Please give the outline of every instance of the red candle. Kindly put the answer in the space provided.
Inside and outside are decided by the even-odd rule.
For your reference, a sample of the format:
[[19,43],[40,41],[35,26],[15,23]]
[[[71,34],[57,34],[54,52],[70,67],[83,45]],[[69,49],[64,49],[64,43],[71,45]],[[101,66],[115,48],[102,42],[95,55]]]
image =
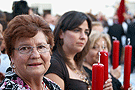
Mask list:
[[125,53],[124,66],[124,90],[128,90],[128,89],[130,85],[130,80],[131,66],[131,62],[132,50],[132,46],[130,45],[126,45],[125,48]]
[[112,59],[113,69],[116,69],[118,67],[119,63],[119,46],[120,42],[118,40],[114,40],[113,43],[113,58],[112,56],[113,61]]
[[100,63],[104,65],[104,83],[108,78],[108,52],[107,52],[103,50],[103,51],[100,52]]
[[104,78],[104,65],[102,64],[97,63],[99,64],[93,64],[92,69],[92,90],[103,90]]

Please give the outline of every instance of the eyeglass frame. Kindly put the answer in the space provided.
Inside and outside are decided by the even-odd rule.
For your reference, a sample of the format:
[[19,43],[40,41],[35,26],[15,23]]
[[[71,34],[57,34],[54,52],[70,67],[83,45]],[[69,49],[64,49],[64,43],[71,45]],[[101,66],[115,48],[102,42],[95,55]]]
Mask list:
[[[50,44],[42,44],[42,45],[49,45],[48,48],[45,49],[49,49],[47,51],[44,51],[44,52],[39,52],[37,48],[38,46],[40,46],[39,44],[38,46],[34,47],[33,46],[26,46],[26,47],[31,47],[30,51],[28,51],[27,53],[22,53],[22,52],[20,52],[20,48],[23,47],[23,46],[19,46],[18,48],[13,48],[13,50],[18,50],[20,54],[31,54],[33,50],[33,48],[36,48],[37,51],[40,53],[44,53],[50,51],[51,45]],[[25,46],[25,45],[24,46]]]

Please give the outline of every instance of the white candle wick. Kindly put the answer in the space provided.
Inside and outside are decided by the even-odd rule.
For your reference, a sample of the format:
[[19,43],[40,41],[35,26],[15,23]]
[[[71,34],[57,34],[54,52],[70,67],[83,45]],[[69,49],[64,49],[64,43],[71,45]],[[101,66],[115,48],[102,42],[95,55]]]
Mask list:
[[130,45],[130,38],[128,38],[128,45]]
[[99,51],[98,55],[99,53],[99,59],[98,63],[100,63],[100,57],[101,55]]
[[117,40],[117,38],[113,36],[112,35],[112,39]]

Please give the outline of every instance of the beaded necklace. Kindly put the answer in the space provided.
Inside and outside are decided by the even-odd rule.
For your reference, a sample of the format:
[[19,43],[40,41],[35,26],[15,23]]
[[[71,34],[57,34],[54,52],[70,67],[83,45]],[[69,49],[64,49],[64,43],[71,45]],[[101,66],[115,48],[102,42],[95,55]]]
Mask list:
[[88,85],[88,90],[91,90],[91,87],[89,82],[88,77],[87,78],[83,71],[80,71],[75,68],[72,70],[78,75],[80,79]]

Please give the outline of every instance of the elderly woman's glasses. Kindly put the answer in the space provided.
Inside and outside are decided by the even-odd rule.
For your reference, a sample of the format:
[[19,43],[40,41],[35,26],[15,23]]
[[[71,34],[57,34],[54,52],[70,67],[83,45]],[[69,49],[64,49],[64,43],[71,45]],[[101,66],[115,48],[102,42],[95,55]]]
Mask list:
[[42,44],[44,45],[39,45],[35,47],[29,46],[19,46],[19,48],[14,48],[14,50],[18,50],[21,54],[28,54],[32,52],[34,47],[35,48],[36,48],[39,53],[44,53],[50,51],[50,44]]

